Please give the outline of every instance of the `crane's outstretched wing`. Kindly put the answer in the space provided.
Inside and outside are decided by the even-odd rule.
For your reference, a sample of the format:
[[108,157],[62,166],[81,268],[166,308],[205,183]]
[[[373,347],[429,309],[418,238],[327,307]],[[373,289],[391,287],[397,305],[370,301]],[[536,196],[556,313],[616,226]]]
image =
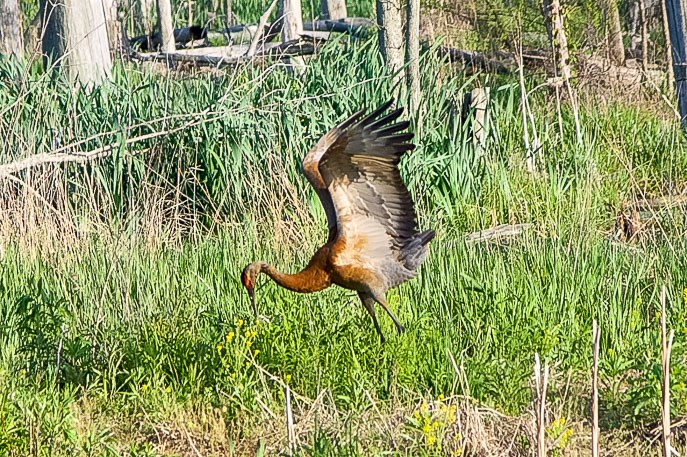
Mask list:
[[327,133],[306,156],[303,162],[304,173],[317,192],[327,215],[330,240],[343,237],[365,241],[367,254],[381,258],[395,253],[397,258],[402,249],[416,237],[416,215],[410,195],[401,178],[398,166],[401,156],[416,146],[409,141],[413,138],[413,133],[403,132],[410,124],[406,121],[394,123],[402,113],[402,107],[382,116],[394,101],[390,100],[363,119],[364,111],[360,111]]

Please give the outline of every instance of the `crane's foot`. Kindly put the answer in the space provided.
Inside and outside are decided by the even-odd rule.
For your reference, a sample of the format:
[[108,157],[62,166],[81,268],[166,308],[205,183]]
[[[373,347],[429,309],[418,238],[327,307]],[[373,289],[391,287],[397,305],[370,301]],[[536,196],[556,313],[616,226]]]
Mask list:
[[405,327],[398,322],[396,322],[396,324],[399,335],[402,335],[405,331]]

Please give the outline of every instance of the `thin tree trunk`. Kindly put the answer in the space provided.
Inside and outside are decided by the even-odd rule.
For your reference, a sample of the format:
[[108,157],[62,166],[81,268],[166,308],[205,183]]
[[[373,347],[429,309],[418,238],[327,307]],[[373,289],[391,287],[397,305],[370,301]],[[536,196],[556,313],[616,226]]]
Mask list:
[[[300,38],[303,32],[303,27],[301,1],[299,0],[283,0],[281,9],[283,13],[282,41],[286,42]],[[292,57],[287,60],[297,72],[302,72],[305,66],[304,62],[302,57]]]
[[380,28],[379,35],[379,45],[386,64],[390,72],[395,75],[396,83],[403,76],[400,72],[404,61],[401,4],[401,0],[376,0],[377,21]]
[[684,6],[681,0],[665,0],[671,41],[671,51],[670,56],[672,60],[675,82],[675,90],[682,127],[687,130],[687,82],[684,75],[685,68],[687,65],[687,53],[685,39],[687,35],[687,27],[685,21]]
[[575,122],[575,127],[578,144],[581,147],[583,143],[576,98],[570,82],[571,72],[569,61],[569,55],[566,36],[563,23],[563,17],[561,12],[559,0],[543,0],[542,7],[548,34],[559,73],[562,77],[569,96]]
[[123,28],[119,21],[117,13],[119,0],[102,0],[103,7],[106,23],[110,53],[112,58],[123,55],[122,54],[124,43],[124,37]]
[[625,56],[620,16],[617,1],[615,0],[603,0],[602,5],[605,14],[608,27],[608,35],[607,39],[609,50],[610,58],[613,63],[617,65],[623,65],[625,61]]
[[42,23],[40,10],[36,14],[23,34],[24,48],[25,53],[29,54],[40,53],[41,42],[40,41],[41,27]]
[[335,20],[342,19],[347,17],[347,10],[345,0],[321,0],[320,3],[321,12],[320,17],[323,19],[330,19]]
[[47,58],[52,60],[52,64],[57,66],[73,81],[77,81],[89,86],[110,77],[112,64],[110,55],[105,17],[101,0],[42,0],[41,7],[44,33],[42,43],[43,51]]
[[193,24],[193,5],[192,0],[187,0],[188,18],[188,24],[187,22],[188,27],[192,26]]
[[639,25],[640,21],[639,0],[636,0],[633,4],[631,16],[630,33],[629,31],[630,41],[630,49],[635,52],[637,45],[637,32]]
[[661,6],[663,25],[666,47],[667,76],[667,88],[668,94],[672,94],[670,97],[674,96],[674,79],[672,59],[672,44],[670,35],[667,8],[665,1],[660,1]]
[[421,92],[419,64],[419,37],[420,15],[420,0],[407,0],[406,42],[406,76],[411,108],[414,111],[418,109],[420,104]]
[[0,54],[15,54],[17,57],[23,55],[23,40],[19,2],[18,0],[0,0]]
[[646,6],[644,0],[639,0],[640,9],[641,27],[641,39],[642,61],[642,69],[645,73],[648,68],[648,38],[647,19],[647,15]]
[[154,0],[138,0],[140,10],[141,14],[141,22],[144,34],[151,34],[155,28],[154,17],[154,11],[153,11],[156,6]]
[[567,43],[567,39],[564,30],[563,23],[563,19],[561,15],[559,0],[543,0],[542,7],[548,34],[556,59],[557,67],[561,75],[566,81],[570,79],[571,73],[569,62],[569,53]]
[[173,52],[176,50],[172,20],[172,9],[170,0],[157,0],[158,20],[162,49],[163,52]]
[[232,0],[225,0],[226,18],[226,23],[227,27],[234,25],[233,17],[232,4]]

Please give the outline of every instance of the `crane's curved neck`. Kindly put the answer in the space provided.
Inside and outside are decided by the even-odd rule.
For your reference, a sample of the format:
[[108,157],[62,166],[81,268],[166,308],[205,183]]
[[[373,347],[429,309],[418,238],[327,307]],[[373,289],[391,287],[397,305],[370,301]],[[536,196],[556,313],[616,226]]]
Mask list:
[[275,267],[269,264],[262,263],[260,271],[266,274],[280,286],[295,292],[305,293],[316,292],[327,288],[332,284],[331,277],[317,255],[316,255],[304,269],[297,273],[293,274],[289,274],[278,271]]

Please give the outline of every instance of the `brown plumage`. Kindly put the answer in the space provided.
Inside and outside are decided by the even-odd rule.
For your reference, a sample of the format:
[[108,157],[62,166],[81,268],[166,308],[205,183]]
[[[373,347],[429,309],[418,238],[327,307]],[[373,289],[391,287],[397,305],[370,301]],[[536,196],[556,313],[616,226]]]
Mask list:
[[374,303],[378,303],[388,314],[401,334],[404,328],[389,308],[385,298],[386,291],[414,277],[427,252],[427,244],[434,238],[434,231],[417,232],[416,216],[411,197],[400,176],[398,164],[402,155],[416,146],[411,142],[413,134],[405,131],[410,123],[406,121],[393,123],[402,115],[402,107],[382,115],[393,104],[392,99],[364,118],[364,110],[357,113],[324,135],[305,157],[302,163],[303,172],[319,197],[327,217],[329,231],[327,243],[317,251],[304,269],[297,274],[283,274],[265,262],[255,262],[246,266],[242,274],[242,282],[249,294],[254,311],[257,315],[254,292],[257,275],[265,273],[281,286],[296,292],[306,293],[320,291],[334,284],[357,292],[383,342],[384,338],[375,314]]

